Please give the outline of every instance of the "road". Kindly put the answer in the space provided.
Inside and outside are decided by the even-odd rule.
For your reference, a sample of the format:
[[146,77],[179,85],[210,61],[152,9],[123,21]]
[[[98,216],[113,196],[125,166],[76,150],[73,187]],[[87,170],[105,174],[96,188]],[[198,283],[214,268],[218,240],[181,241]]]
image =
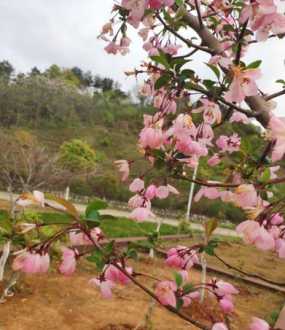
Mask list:
[[[121,217],[130,218],[130,212],[116,209],[106,209],[101,211],[101,214],[106,214],[111,215],[117,217]],[[164,218],[157,216],[154,218],[152,218],[147,221],[151,222],[156,223],[160,221],[164,224],[168,224],[174,226],[178,226],[179,223],[177,219],[171,218]],[[235,230],[220,227],[215,230],[215,234],[217,235],[233,237],[239,237],[241,236],[234,231]],[[201,224],[191,222],[191,229],[201,231],[203,231],[203,225]],[[86,208],[86,205],[82,204],[74,204],[77,209],[80,213],[84,213]],[[5,192],[0,192],[0,199],[5,200],[9,200],[9,194]],[[18,194],[14,194],[14,198],[17,198]]]

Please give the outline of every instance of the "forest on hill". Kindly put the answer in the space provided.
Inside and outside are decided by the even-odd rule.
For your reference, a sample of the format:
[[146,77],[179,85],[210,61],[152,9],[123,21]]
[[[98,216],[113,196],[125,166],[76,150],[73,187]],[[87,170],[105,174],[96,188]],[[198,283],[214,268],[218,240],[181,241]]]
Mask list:
[[[121,90],[119,84],[109,78],[93,75],[90,71],[85,72],[78,67],[64,68],[53,65],[42,72],[34,66],[29,73],[16,74],[12,65],[7,61],[1,61],[0,66],[0,125],[1,129],[0,164],[0,188],[5,191],[10,184],[13,190],[18,190],[39,188],[44,190],[50,188],[61,190],[68,184],[73,193],[91,196],[97,196],[112,200],[127,202],[130,196],[127,186],[121,182],[112,162],[118,159],[137,159],[140,151],[136,146],[138,133],[142,127],[143,114],[149,113],[153,111],[147,98],[139,97],[135,101],[127,94]],[[265,144],[262,133],[258,127],[253,125],[243,125],[235,123],[223,127],[223,134],[232,134],[233,128],[243,138],[241,151],[234,156],[239,160],[245,154],[250,154],[252,162]],[[193,206],[193,212],[213,217],[228,219],[234,222],[240,222],[244,217],[243,212],[232,205],[204,199]],[[166,209],[175,209],[184,214],[186,209],[189,187],[189,182],[181,182],[177,185],[181,193],[178,197],[156,202],[155,206]],[[219,179],[224,168],[218,166],[213,169],[206,166],[206,161],[202,159],[199,168],[199,177]],[[38,168],[29,168],[30,159],[37,160]],[[165,169],[157,167],[156,174],[158,178]],[[140,162],[138,172],[146,166],[145,162]],[[219,166],[228,166],[228,171],[232,171],[233,163]],[[284,189],[281,185],[278,189]]]

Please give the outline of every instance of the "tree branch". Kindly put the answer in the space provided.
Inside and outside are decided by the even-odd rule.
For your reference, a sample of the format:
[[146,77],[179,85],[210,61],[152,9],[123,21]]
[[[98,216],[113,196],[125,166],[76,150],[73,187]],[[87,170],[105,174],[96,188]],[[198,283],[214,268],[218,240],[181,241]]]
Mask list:
[[112,264],[118,269],[126,276],[137,286],[141,289],[151,297],[163,307],[167,309],[169,311],[177,315],[184,320],[203,330],[210,330],[210,328],[193,319],[187,315],[184,314],[179,311],[175,308],[171,306],[167,305],[162,305],[158,298],[153,292],[143,285],[132,276],[122,267],[116,263]]
[[157,14],[157,19],[161,22],[165,29],[172,33],[174,35],[179,39],[184,42],[187,46],[206,52],[212,55],[213,55],[213,51],[207,47],[202,47],[204,46],[197,45],[193,43],[188,39],[187,39],[182,36],[176,31],[166,24],[162,18],[158,15]]
[[[210,48],[215,55],[223,55],[224,51],[219,40],[213,35],[209,29],[205,28],[201,29],[200,26],[199,21],[197,17],[188,12],[183,16],[183,21],[187,24],[198,34],[202,41],[202,44]],[[266,100],[262,95],[258,95],[256,96],[252,96],[245,99],[246,102],[249,106],[256,114],[255,118],[266,128],[270,119],[270,108]],[[174,6],[174,10],[178,8]]]
[[280,91],[265,97],[265,100],[268,101],[275,98],[280,96],[285,95],[285,87],[284,89]]
[[236,271],[246,276],[253,277],[269,283],[275,285],[281,286],[285,286],[285,283],[276,282],[265,278],[257,274],[251,273],[246,272],[242,270],[237,267],[230,264],[224,260],[219,256],[215,253],[214,252],[214,256],[228,268]]

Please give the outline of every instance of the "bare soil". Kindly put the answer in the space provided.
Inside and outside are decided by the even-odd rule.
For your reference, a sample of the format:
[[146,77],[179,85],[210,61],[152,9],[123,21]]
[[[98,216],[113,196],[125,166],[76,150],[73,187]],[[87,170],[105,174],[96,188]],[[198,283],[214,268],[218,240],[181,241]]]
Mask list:
[[[74,276],[66,278],[54,271],[48,276],[25,276],[21,282],[14,297],[8,299],[6,303],[0,306],[0,330],[7,330],[83,330],[146,330],[142,327],[139,327],[149,306],[150,299],[146,294],[135,288],[132,284],[127,287],[118,287],[114,289],[114,297],[110,300],[102,299],[99,291],[87,282],[94,276],[94,267],[86,263],[82,263]],[[284,295],[255,287],[250,287],[240,282],[235,283],[241,293],[236,300],[237,309],[235,315],[232,329],[237,330],[246,329],[249,316],[267,317],[271,311],[280,308],[285,299]],[[156,305],[153,316],[154,330],[186,330],[197,329],[160,307]],[[195,303],[183,311],[189,315],[207,324],[215,314],[214,320],[222,319],[217,307],[210,304],[202,305]],[[172,279],[172,273],[162,260],[151,260],[144,258],[140,263],[132,263],[137,271],[141,272],[149,270],[153,275],[167,279]],[[191,271],[191,280],[198,282],[200,275],[198,271]],[[153,282],[144,278],[139,279],[151,288]]]

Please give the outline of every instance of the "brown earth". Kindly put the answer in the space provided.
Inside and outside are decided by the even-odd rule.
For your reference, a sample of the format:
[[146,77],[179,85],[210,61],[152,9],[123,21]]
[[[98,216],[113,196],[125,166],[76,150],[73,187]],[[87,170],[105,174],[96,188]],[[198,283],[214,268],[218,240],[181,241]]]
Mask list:
[[[48,276],[25,276],[14,297],[8,299],[6,303],[0,306],[0,330],[89,330],[145,330],[141,327],[136,328],[143,320],[151,298],[131,285],[114,289],[114,297],[110,300],[102,299],[97,289],[90,286],[88,282],[94,275],[94,267],[83,262],[74,276],[67,278],[60,275],[54,271]],[[241,330],[246,328],[248,317],[253,315],[265,318],[272,311],[280,308],[285,299],[284,295],[255,287],[250,287],[240,282],[235,283],[241,293],[236,300],[237,311],[234,316],[233,330]],[[166,311],[161,306],[156,306],[153,315],[154,330],[189,330],[197,328],[190,326],[184,321]],[[162,260],[150,260],[143,258],[141,263],[132,263],[138,272],[142,272],[148,270],[155,276],[167,279],[172,278],[172,273],[164,264]],[[203,306],[196,303],[184,311],[193,318],[198,318],[202,321],[209,320],[208,312],[216,313],[217,309],[212,310],[211,305]],[[191,271],[191,280],[198,281],[200,274],[196,271]],[[152,286],[152,281],[139,278],[145,285]],[[220,318],[217,312],[216,321]]]

